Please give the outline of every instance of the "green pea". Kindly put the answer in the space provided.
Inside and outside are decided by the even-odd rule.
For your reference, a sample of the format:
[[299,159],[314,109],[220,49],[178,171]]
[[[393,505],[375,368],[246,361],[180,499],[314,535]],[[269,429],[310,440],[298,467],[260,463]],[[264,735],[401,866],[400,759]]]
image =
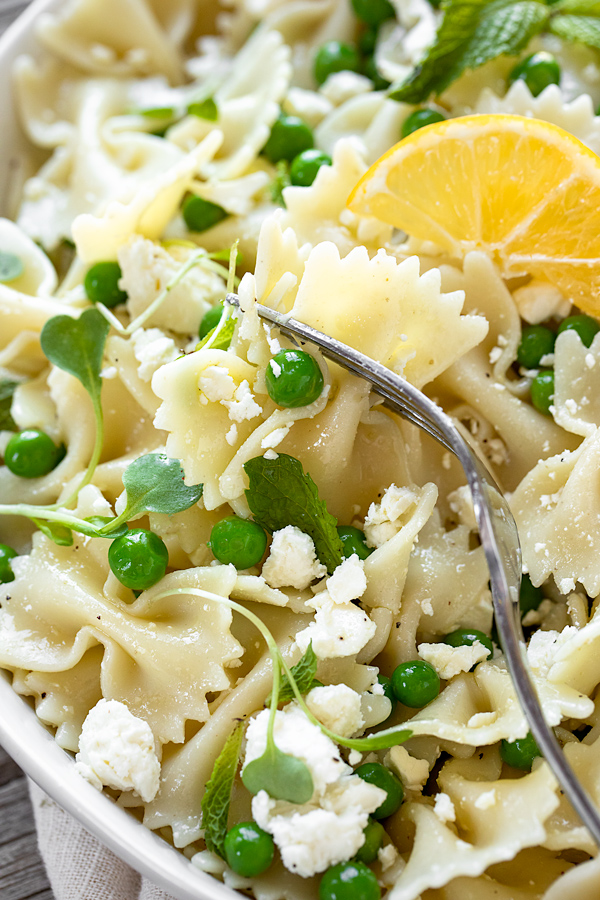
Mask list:
[[198,196],[188,196],[184,202],[182,208],[182,214],[186,225],[190,231],[197,233],[203,232],[213,227],[227,217],[228,213],[220,206]]
[[522,616],[532,610],[536,610],[539,606],[543,599],[543,592],[541,587],[534,587],[528,574],[523,574],[520,589],[520,608]]
[[558,334],[571,330],[576,332],[582,342],[586,347],[590,347],[595,336],[600,330],[600,323],[591,317],[583,314],[568,317],[562,321],[558,328]]
[[475,629],[458,629],[444,637],[444,642],[452,647],[471,646],[478,640],[488,651],[487,659],[491,659],[493,655],[493,645],[491,639],[482,632]]
[[356,16],[368,25],[375,28],[385,21],[395,17],[395,10],[389,0],[351,0],[352,7]]
[[224,843],[225,855],[228,864],[233,871],[244,877],[254,877],[260,875],[270,867],[274,856],[274,843],[272,837],[262,829],[255,822],[245,822],[234,826],[227,832]]
[[290,162],[299,154],[314,147],[314,137],[311,129],[301,118],[290,115],[281,114],[272,126],[271,133],[262,151],[269,161],[274,164],[282,160]]
[[379,73],[374,55],[371,55],[365,62],[363,69],[365,75],[373,82],[374,90],[378,91],[387,90],[391,83]]
[[385,830],[379,821],[370,818],[364,830],[365,841],[356,854],[354,859],[365,864],[369,864],[373,862],[377,859],[378,852],[382,845],[385,834]]
[[0,583],[5,583],[12,582],[15,577],[9,562],[18,555],[14,549],[7,545],[0,543]]
[[522,331],[521,340],[517,352],[517,362],[522,366],[528,369],[531,369],[539,367],[541,360],[545,355],[553,353],[556,336],[553,331],[546,327],[541,325],[525,326]]
[[500,753],[502,760],[508,765],[523,770],[530,771],[535,758],[542,755],[532,734],[529,732],[526,737],[518,739],[513,742],[502,740],[501,744]]
[[356,48],[350,44],[335,40],[329,40],[317,50],[314,62],[314,74],[316,82],[320,85],[324,83],[330,75],[342,71],[358,71],[360,67],[360,58]]
[[383,687],[384,691],[384,695],[389,699],[392,704],[392,708],[396,706],[397,700],[393,690],[391,678],[383,674],[379,673],[378,678],[378,683]]
[[12,473],[22,478],[37,478],[46,475],[55,468],[64,457],[65,453],[64,445],[57,446],[47,434],[40,429],[33,428],[22,431],[12,436],[7,445],[4,457],[5,464]]
[[128,298],[127,293],[119,287],[119,282],[122,277],[122,272],[118,263],[113,261],[97,262],[88,271],[84,280],[84,290],[89,300],[94,303],[102,303],[110,309],[125,302]]
[[363,31],[358,40],[358,50],[365,56],[371,56],[375,50],[378,34],[377,28],[368,28]]
[[108,553],[108,559],[111,570],[116,577],[124,586],[133,590],[141,591],[146,590],[162,579],[166,571],[169,557],[167,547],[160,537],[147,529],[133,529],[111,543]]
[[223,311],[224,304],[221,302],[207,311],[202,318],[199,329],[199,338],[202,339],[219,324]]
[[437,697],[441,686],[439,677],[432,665],[425,661],[419,660],[414,660],[398,665],[392,675],[392,687],[397,700],[411,708],[422,708]]
[[319,887],[319,900],[379,900],[381,893],[376,876],[363,862],[342,862],[330,868],[322,876]]
[[359,529],[352,526],[338,526],[337,531],[342,543],[342,554],[345,559],[355,554],[358,555],[359,559],[364,560],[373,552],[373,548],[367,546],[364,533]]
[[295,408],[310,405],[321,395],[324,385],[323,375],[319,366],[314,357],[305,351],[289,349],[284,349],[275,354],[267,366],[265,378],[268,394],[277,405],[287,408]]
[[230,516],[223,519],[212,528],[209,545],[216,559],[223,564],[233,564],[238,570],[247,569],[258,564],[266,551],[267,537],[263,528],[253,521],[235,516]]
[[530,388],[532,403],[538,410],[546,415],[550,415],[550,406],[552,405],[554,397],[554,370],[541,370],[533,379]]
[[386,818],[398,810],[404,798],[404,789],[401,781],[392,771],[380,763],[364,763],[355,770],[355,774],[368,783],[372,784],[386,792],[387,796],[383,802],[372,814],[373,818],[378,819]]
[[528,56],[514,67],[509,74],[508,82],[511,84],[518,80],[524,80],[531,94],[536,98],[548,85],[560,83],[561,72],[560,67],[554,56],[547,52],[541,51]]
[[321,166],[332,166],[332,160],[329,155],[317,149],[309,149],[299,154],[294,159],[291,165],[290,172],[290,178],[292,185],[301,186],[308,186],[312,185]]
[[417,109],[407,117],[404,121],[401,128],[401,138],[403,139],[420,129],[429,125],[445,121],[445,117],[438,111],[429,108]]

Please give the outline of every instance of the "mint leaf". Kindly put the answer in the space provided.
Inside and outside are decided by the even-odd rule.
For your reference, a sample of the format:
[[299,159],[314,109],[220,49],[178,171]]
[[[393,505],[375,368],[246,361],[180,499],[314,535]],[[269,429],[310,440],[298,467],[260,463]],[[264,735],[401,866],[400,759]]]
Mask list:
[[437,32],[435,41],[427,51],[424,57],[405,80],[392,86],[388,96],[393,100],[414,104],[426,101],[432,93],[437,92],[437,86],[445,78],[446,74],[456,63],[479,24],[481,10],[486,6],[486,0],[454,0],[444,7],[444,15]]
[[560,1],[552,4],[552,13],[570,13],[583,16],[600,16],[600,0],[558,0]]
[[[312,641],[303,656],[296,665],[292,667],[291,672],[293,678],[301,694],[306,694],[315,686],[319,686],[321,682],[316,682],[315,678],[317,667],[317,658],[312,648]],[[279,696],[279,703],[286,702],[294,699],[295,695],[290,682],[284,672],[281,682]]]
[[308,473],[304,473],[301,462],[286,454],[280,454],[273,460],[257,457],[250,460],[243,467],[249,478],[249,487],[245,492],[251,510],[256,521],[271,533],[291,525],[308,534],[313,540],[318,558],[326,566],[330,575],[343,559],[342,544],[336,529],[337,521],[327,510],[325,503],[319,497],[317,486]]
[[208,333],[196,347],[197,351],[208,345],[210,349],[217,349],[226,350],[229,348],[235,328],[235,319],[231,315],[223,325],[217,325]]
[[8,379],[0,379],[0,430],[16,431],[17,427],[11,415],[11,408],[13,395],[15,390],[19,383]]
[[465,48],[445,75],[438,83],[436,92],[441,93],[467,69],[474,69],[501,55],[516,55],[527,46],[532,37],[543,29],[549,19],[550,11],[544,4],[533,0],[521,0],[507,5],[505,0],[491,4],[482,11],[480,22]]
[[77,378],[91,397],[95,404],[99,403],[102,384],[100,377],[104,348],[110,325],[97,309],[87,309],[77,319],[66,315],[58,316],[47,321],[41,333],[41,344],[42,350],[51,363]]
[[227,830],[228,818],[232,788],[238,766],[244,730],[244,722],[239,722],[229,736],[221,752],[215,762],[211,776],[206,786],[201,804],[202,816],[202,826],[204,830],[204,837],[207,848],[225,859],[224,843]]
[[550,26],[550,30],[556,35],[570,42],[575,42],[582,43],[590,47],[600,49],[600,19],[591,16],[575,15],[557,15],[552,20]]
[[161,513],[171,515],[187,509],[197,502],[201,497],[203,488],[202,484],[187,486],[184,482],[184,473],[179,460],[168,458],[165,454],[151,453],[140,457],[129,465],[123,475],[123,484],[126,490],[127,500],[126,508],[117,518],[110,521],[102,530],[102,536],[108,533],[113,534],[116,527],[129,520],[148,512]]
[[248,763],[242,771],[242,780],[245,786],[253,795],[264,789],[271,798],[301,804],[309,801],[313,795],[314,787],[311,773],[306,764],[299,758],[283,753],[272,740],[267,743],[267,748],[262,756]]
[[209,121],[216,121],[218,118],[218,108],[213,98],[208,98],[202,101],[190,103],[187,109],[188,114],[202,118]]

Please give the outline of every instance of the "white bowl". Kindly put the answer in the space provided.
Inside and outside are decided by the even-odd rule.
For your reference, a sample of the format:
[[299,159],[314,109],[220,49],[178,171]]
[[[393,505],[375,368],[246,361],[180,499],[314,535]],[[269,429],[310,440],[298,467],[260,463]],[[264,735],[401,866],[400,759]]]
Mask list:
[[[51,733],[41,724],[29,703],[13,691],[8,674],[0,669],[0,742],[25,772],[64,809],[80,821],[82,825],[126,863],[179,900],[230,900],[237,895],[217,880],[195,868],[185,857],[157,835],[148,830],[130,814],[116,805],[108,796],[99,793],[76,772],[72,757],[56,744]],[[21,53],[40,54],[35,38],[35,20],[40,13],[58,9],[66,0],[36,0],[0,39],[0,83],[9,85],[14,61]],[[0,133],[2,137],[2,155],[0,159],[0,185],[5,186],[14,178],[14,161],[21,161],[31,150],[19,125],[10,91],[4,91],[0,108]],[[6,204],[6,191],[2,202]]]

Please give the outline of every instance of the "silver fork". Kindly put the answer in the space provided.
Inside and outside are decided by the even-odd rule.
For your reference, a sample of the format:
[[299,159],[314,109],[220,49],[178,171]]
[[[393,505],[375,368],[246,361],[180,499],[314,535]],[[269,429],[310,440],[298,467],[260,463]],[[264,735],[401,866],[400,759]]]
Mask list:
[[[308,342],[319,347],[323,355],[372,385],[373,391],[383,398],[385,406],[423,430],[457,457],[465,473],[471,492],[479,534],[488,565],[496,624],[512,680],[522,708],[538,745],[563,790],[600,848],[600,816],[567,760],[552,730],[546,723],[527,662],[526,647],[521,622],[519,600],[521,577],[521,553],[516,524],[505,498],[488,469],[468,445],[451,419],[438,405],[400,376],[351,347],[289,316],[256,303],[257,315],[274,325],[284,334],[295,342]],[[226,303],[239,308],[239,296],[231,293],[226,296]]]

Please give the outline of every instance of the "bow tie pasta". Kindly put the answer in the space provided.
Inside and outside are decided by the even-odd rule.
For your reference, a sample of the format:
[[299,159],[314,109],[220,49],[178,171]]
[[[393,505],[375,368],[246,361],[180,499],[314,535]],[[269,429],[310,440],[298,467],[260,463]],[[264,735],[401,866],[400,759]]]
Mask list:
[[[593,284],[597,162],[569,134],[596,153],[600,146],[598,59],[561,5],[530,4],[526,48],[495,19],[524,5],[481,4],[450,61],[443,37],[461,4],[375,0],[133,0],[127,3],[69,0],[38,21],[39,51],[15,63],[15,96],[27,139],[46,159],[15,200],[14,219],[0,221],[0,667],[85,778],[202,870],[259,900],[465,900],[551,900],[600,892],[595,846],[529,733],[496,631],[488,568],[463,470],[449,450],[387,408],[368,383],[260,317],[261,305],[320,330],[399,374],[443,408],[507,493],[519,529],[524,573],[520,601],[528,658],[544,714],[587,792],[600,803],[597,689],[600,682],[599,556],[600,324]],[[489,233],[509,220],[512,242],[563,193],[561,212],[509,266]],[[524,155],[523,141],[503,160],[496,149],[517,132],[550,140],[561,166]],[[414,170],[392,168],[399,139],[403,148],[439,141]],[[494,139],[463,166],[473,127]],[[506,42],[480,53],[479,37],[489,21]],[[561,250],[544,271],[545,236],[555,228]],[[359,182],[379,198],[379,211],[357,200]],[[458,149],[443,164],[445,127]],[[445,123],[474,109],[482,119]],[[563,224],[581,207],[577,229]]]

